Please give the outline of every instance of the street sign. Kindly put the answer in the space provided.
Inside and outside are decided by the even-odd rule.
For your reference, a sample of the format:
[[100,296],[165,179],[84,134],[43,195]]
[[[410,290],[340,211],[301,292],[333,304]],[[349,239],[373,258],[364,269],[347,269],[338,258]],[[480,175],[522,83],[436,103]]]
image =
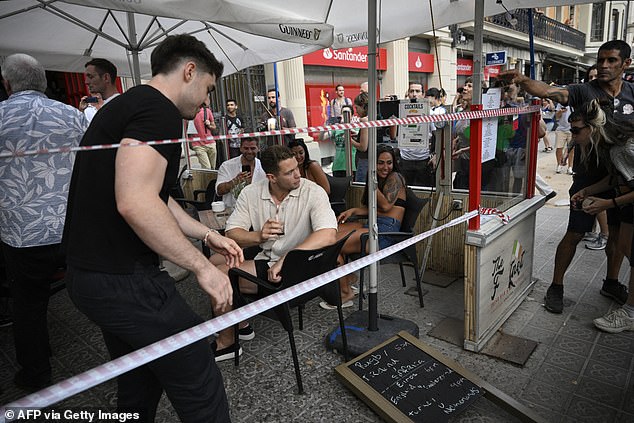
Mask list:
[[507,56],[506,55],[506,51],[500,51],[496,52],[486,53],[485,58],[485,66],[496,65],[501,65],[506,63]]

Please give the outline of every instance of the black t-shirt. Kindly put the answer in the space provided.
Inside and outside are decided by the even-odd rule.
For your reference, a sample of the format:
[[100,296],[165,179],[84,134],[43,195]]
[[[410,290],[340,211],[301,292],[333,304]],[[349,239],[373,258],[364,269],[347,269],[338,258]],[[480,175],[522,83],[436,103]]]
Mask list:
[[[81,152],[77,154],[70,186],[68,208],[63,242],[66,250],[68,264],[78,268],[107,273],[132,273],[136,264],[158,264],[158,255],[145,245],[117,211],[114,190],[116,149]],[[174,104],[153,87],[144,85],[133,88],[109,102],[95,116],[81,142],[81,146],[119,143],[124,138],[146,141],[181,138],[183,125],[181,114]],[[160,199],[167,202],[169,188],[177,178],[181,152],[181,143],[151,146],[169,162],[160,193]]]
[[615,119],[634,120],[634,83],[623,81],[622,87],[620,93],[614,98],[601,88],[597,80],[593,80],[588,83],[578,84],[573,84],[566,87],[568,91],[569,95],[568,105],[575,109],[587,102],[596,99],[613,104],[612,112]]

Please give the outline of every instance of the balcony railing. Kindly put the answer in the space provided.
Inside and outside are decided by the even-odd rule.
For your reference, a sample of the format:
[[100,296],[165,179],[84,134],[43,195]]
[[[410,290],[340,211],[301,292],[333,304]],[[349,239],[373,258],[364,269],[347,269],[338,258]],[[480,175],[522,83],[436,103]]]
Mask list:
[[[583,51],[585,47],[585,34],[567,25],[538,13],[534,13],[534,37],[571,47]],[[518,21],[517,25],[514,27],[507,21],[504,14],[500,14],[484,18],[485,21],[527,34],[529,33],[528,21],[530,9],[517,9],[512,12]]]

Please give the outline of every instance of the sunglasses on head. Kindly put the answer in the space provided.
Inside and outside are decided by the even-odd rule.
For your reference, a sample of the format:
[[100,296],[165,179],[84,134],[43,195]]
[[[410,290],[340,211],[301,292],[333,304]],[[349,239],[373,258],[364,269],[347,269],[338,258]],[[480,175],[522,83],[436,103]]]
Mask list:
[[570,131],[571,133],[576,135],[580,133],[582,130],[588,127],[589,126],[585,125],[581,127],[577,127],[571,126]]

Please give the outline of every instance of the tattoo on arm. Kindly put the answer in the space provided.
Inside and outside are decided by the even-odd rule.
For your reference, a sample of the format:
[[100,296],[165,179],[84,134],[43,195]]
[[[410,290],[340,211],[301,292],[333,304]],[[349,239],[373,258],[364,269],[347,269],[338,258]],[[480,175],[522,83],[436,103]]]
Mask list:
[[402,186],[400,179],[393,173],[387,180],[383,190],[384,195],[386,199],[390,204],[394,204],[397,200],[398,194]]

